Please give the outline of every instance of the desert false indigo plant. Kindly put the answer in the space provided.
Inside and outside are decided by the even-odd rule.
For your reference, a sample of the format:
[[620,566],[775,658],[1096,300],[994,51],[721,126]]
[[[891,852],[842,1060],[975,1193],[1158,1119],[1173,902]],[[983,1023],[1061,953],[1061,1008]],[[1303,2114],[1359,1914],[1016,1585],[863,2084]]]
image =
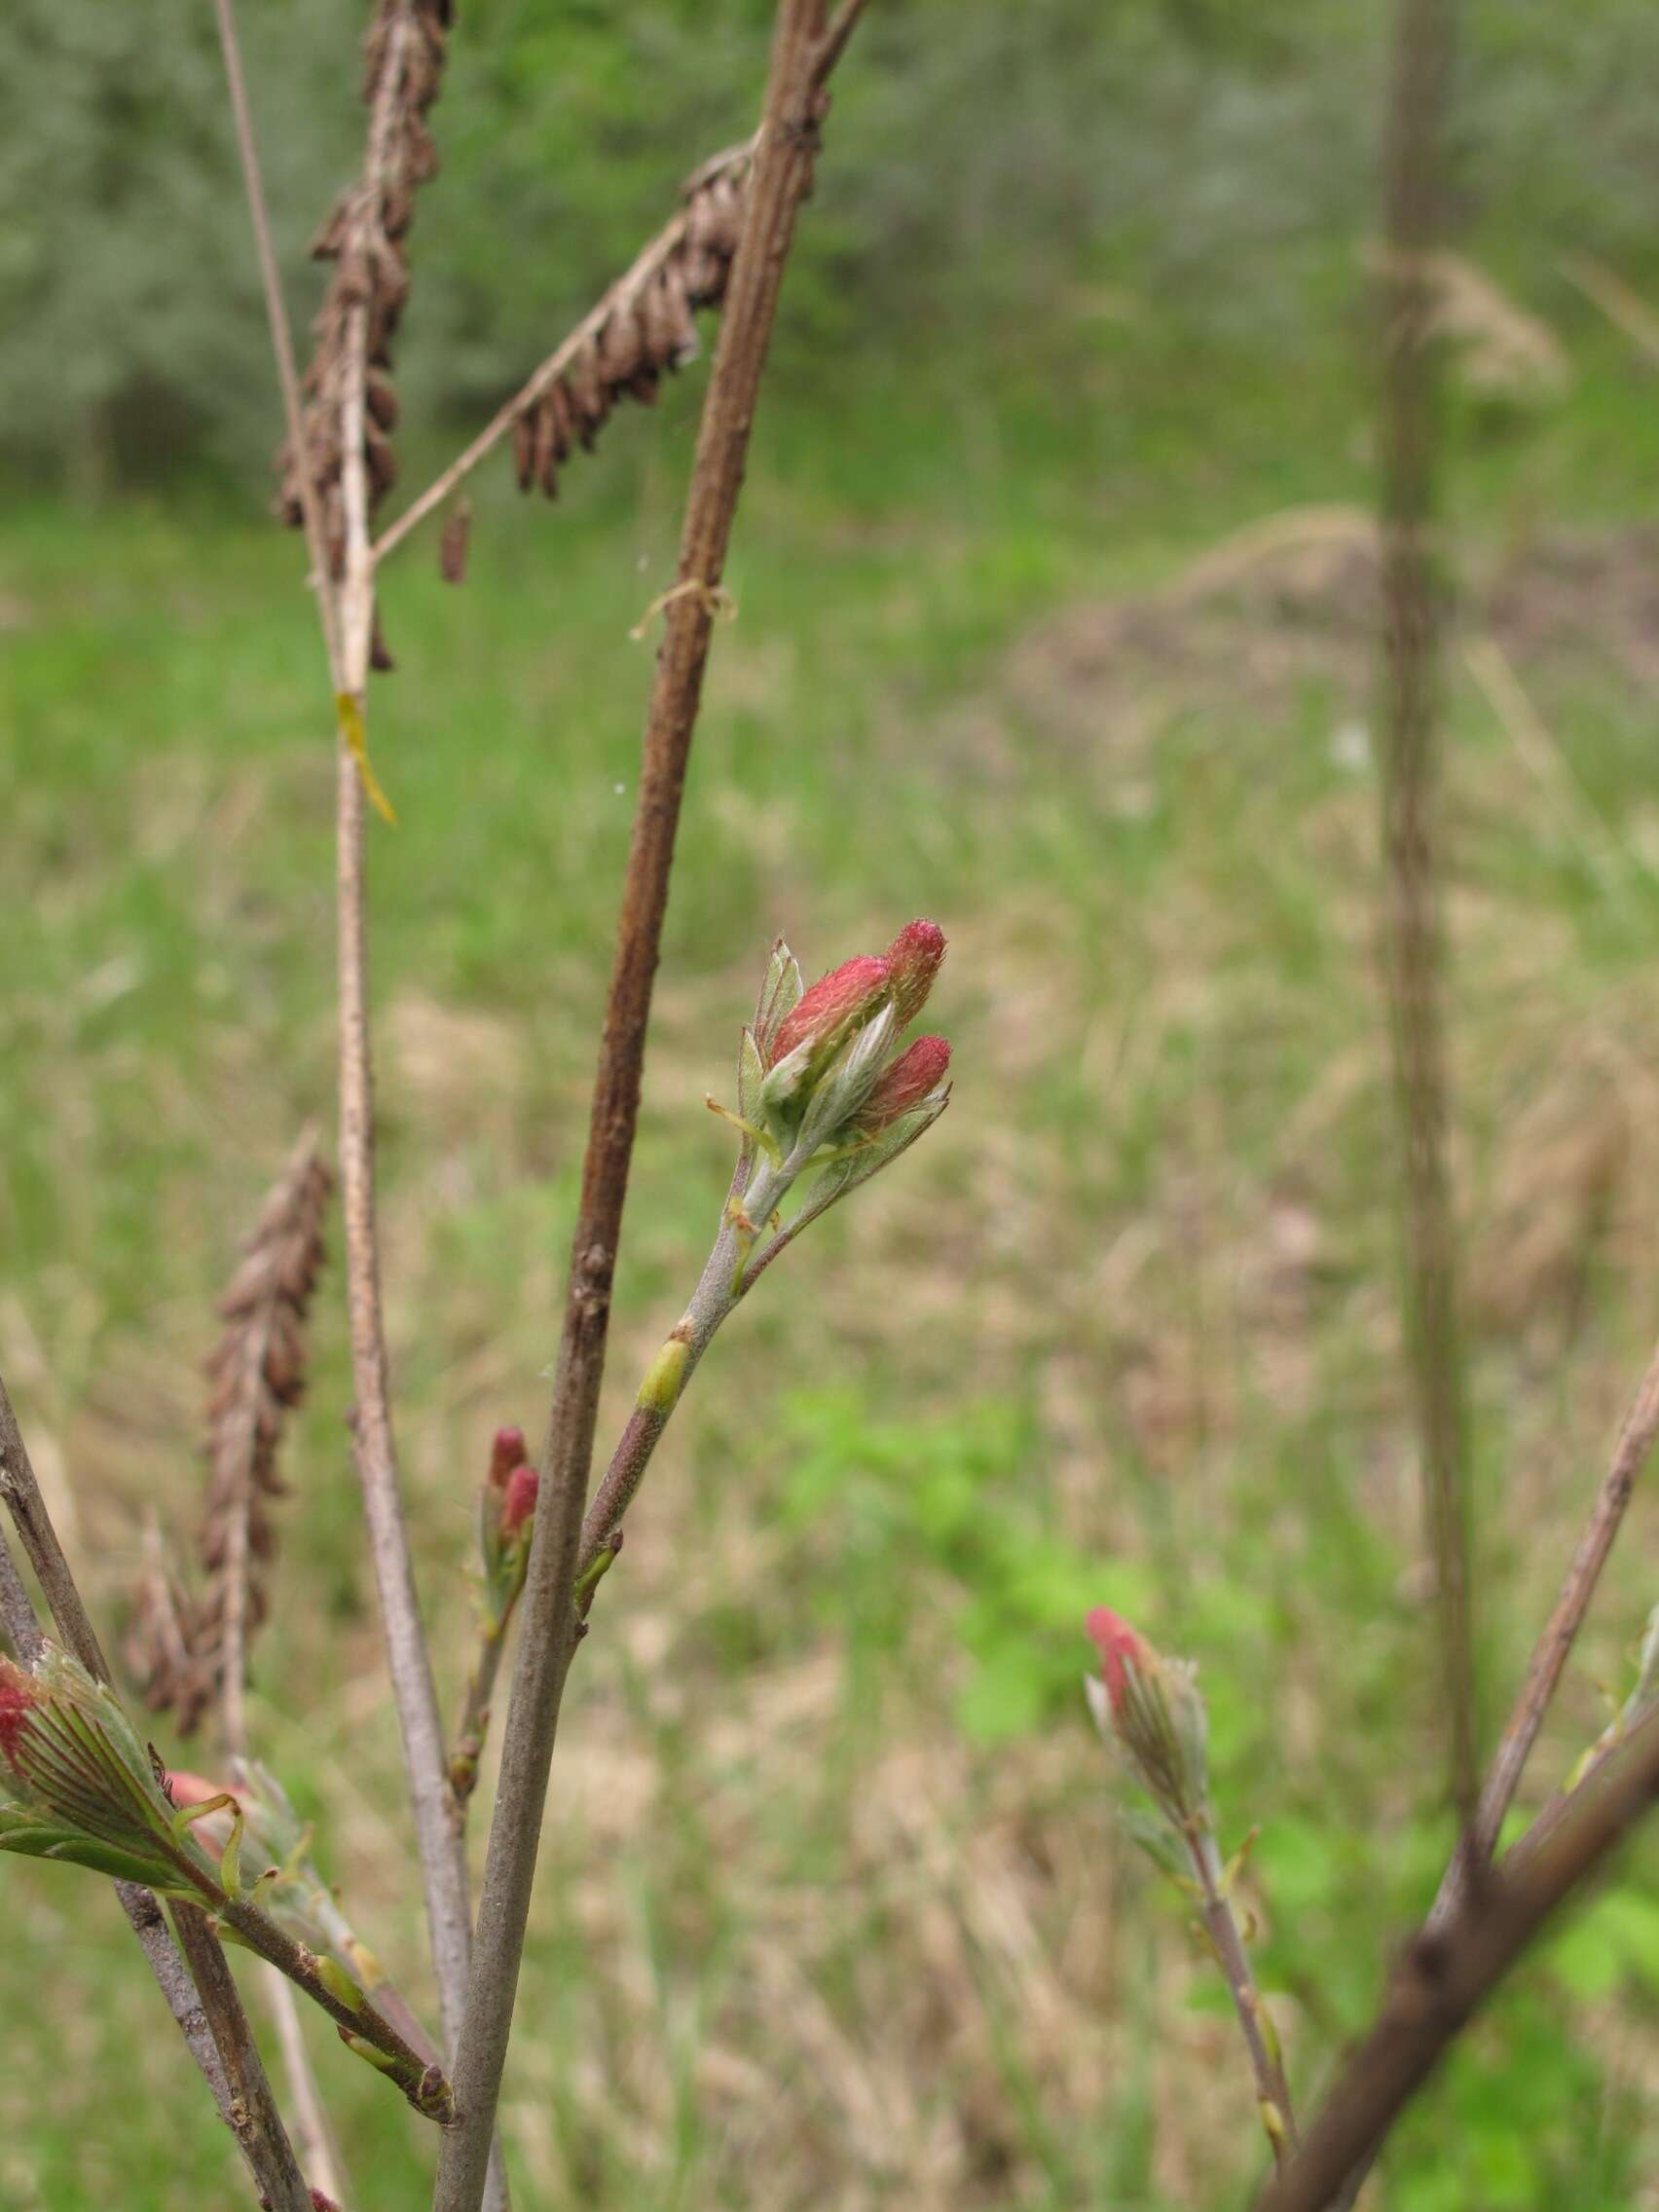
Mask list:
[[[437,166],[428,117],[445,74],[453,0],[374,0],[365,51],[367,128],[361,173],[340,198],[315,248],[331,270],[305,376],[294,359],[230,0],[213,0],[286,420],[281,511],[304,530],[327,672],[336,748],[340,1161],[353,1389],[353,1445],[408,1773],[446,2056],[462,2096],[338,1908],[276,1783],[252,1755],[241,1690],[272,1565],[276,1445],[303,1378],[303,1317],[317,1261],[328,1176],[305,1147],[273,1196],[228,1313],[214,1385],[213,1486],[203,1550],[211,1586],[200,1599],[154,1532],[128,1652],[149,1702],[189,1727],[216,1705],[229,1786],[166,1770],[128,1723],[4,1392],[0,1387],[0,1491],[57,1638],[48,1641],[9,1549],[0,1543],[0,1619],[15,1655],[0,1685],[0,1846],[108,1871],[188,2046],[273,2212],[346,2200],[300,2039],[279,2008],[307,2176],[264,2072],[217,1936],[247,1944],[332,2014],[346,2041],[445,2126],[435,2202],[445,2212],[504,2212],[510,2197],[494,2127],[565,1668],[652,1444],[712,1331],[808,1220],[894,1159],[942,1108],[947,1050],[932,1039],[893,1057],[943,952],[938,930],[920,924],[858,970],[867,985],[849,998],[833,977],[809,994],[781,951],[740,1071],[741,1161],[687,1330],[653,1367],[588,1544],[582,1523],[648,1014],[685,773],[762,370],[797,214],[810,189],[834,71],[866,1],[779,0],[766,95],[756,135],[693,172],[680,210],[499,415],[377,541],[372,525],[394,477],[392,349],[410,290],[407,240],[417,194]],[[442,1725],[404,1526],[381,1307],[366,940],[365,808],[391,811],[368,765],[367,675],[390,665],[377,609],[377,566],[431,512],[450,505],[440,560],[451,581],[464,574],[466,517],[451,495],[501,439],[514,439],[521,482],[552,492],[556,471],[624,399],[645,400],[696,351],[699,309],[722,318],[689,480],[677,583],[659,604],[664,635],[651,690],[545,1450],[534,1467],[516,1431],[498,1437],[480,1509],[480,1647],[456,1736]],[[473,1916],[464,1826],[503,1644],[515,1615],[521,1632],[482,1898]],[[779,1210],[803,1176],[812,1186],[787,1225]]]
[[[319,1259],[329,1175],[305,1144],[274,1192],[231,1294],[215,1371],[202,1597],[154,1536],[128,1653],[147,1699],[186,1730],[216,1708],[227,1784],[166,1767],[128,1720],[0,1384],[0,1493],[55,1632],[48,1641],[8,1545],[0,1540],[0,1620],[15,1656],[0,1665],[0,1848],[108,1874],[187,2046],[272,2212],[324,2212],[349,2201],[292,2012],[290,1984],[331,2015],[345,2042],[442,2127],[433,2212],[507,2212],[510,2191],[494,2129],[566,1675],[656,1444],[716,1331],[805,1227],[915,1142],[944,1107],[950,1049],[935,1035],[903,1045],[940,966],[942,933],[922,921],[807,988],[780,942],[739,1051],[733,1122],[739,1154],[706,1268],[646,1377],[591,1505],[587,1496],[648,1018],[687,766],[762,372],[797,215],[811,188],[833,73],[866,1],[779,0],[766,95],[756,133],[694,170],[669,222],[445,471],[375,535],[395,472],[392,352],[411,288],[407,242],[418,193],[437,167],[429,116],[445,73],[453,0],[375,0],[366,44],[364,160],[317,240],[330,272],[304,378],[294,359],[229,0],[213,0],[282,397],[281,513],[305,533],[336,748],[339,1155],[353,1391],[352,1443],[403,1746],[441,2020],[441,2057],[347,1920],[279,1785],[253,1756],[242,1692],[272,1566],[277,1443],[303,1380],[305,1312]],[[443,508],[442,573],[462,580],[468,522],[461,482],[509,438],[521,487],[544,491],[625,401],[645,402],[694,354],[703,311],[721,316],[687,494],[676,581],[651,611],[662,619],[571,1248],[545,1448],[533,1460],[518,1429],[498,1433],[479,1493],[477,1650],[458,1729],[443,1727],[405,1528],[381,1302],[367,959],[365,810],[391,811],[369,766],[368,673],[390,668],[378,607],[379,565]],[[1233,1996],[1278,2169],[1263,2203],[1291,2212],[1346,2201],[1401,2107],[1523,1946],[1659,1793],[1653,1649],[1622,1719],[1498,1864],[1494,1842],[1659,1422],[1659,1353],[1644,1379],[1595,1509],[1478,1799],[1455,1292],[1438,1007],[1427,268],[1436,243],[1436,146],[1451,0],[1399,0],[1390,102],[1383,564],[1389,643],[1384,819],[1385,930],[1405,1165],[1414,1357],[1462,1840],[1433,1923],[1406,1956],[1374,2029],[1299,2142],[1280,2057],[1246,1959],[1208,1793],[1204,1711],[1192,1674],[1104,1610],[1088,1624],[1101,1657],[1091,1700],[1145,1804],[1133,1831],[1194,1901]],[[304,2168],[264,2070],[219,1938],[252,1949],[272,1970]],[[465,1830],[506,1642],[519,1631],[481,1897],[473,1912]]]
[[[418,2049],[370,2004],[367,1989],[334,1959],[309,1949],[264,1908],[269,1889],[284,1880],[285,1869],[276,1865],[247,1887],[242,1874],[243,1815],[234,1795],[187,1787],[180,1802],[154,1754],[137,1737],[111,1689],[67,1653],[48,1642],[27,1666],[0,1659],[0,1850],[79,1864],[206,1912],[221,1935],[254,1951],[295,1981],[333,2017],[347,2046],[393,2079],[419,2112],[442,2120],[452,2113],[448,2083],[428,2049]],[[230,1816],[216,1857],[209,1858],[193,1832],[205,1816],[222,1811]]]
[[449,1769],[451,1785],[461,1818],[476,1785],[478,1764],[488,1727],[491,1702],[508,1629],[524,1587],[539,1477],[528,1460],[526,1439],[520,1427],[502,1427],[494,1437],[489,1467],[478,1497],[477,1604],[479,1617],[478,1647],[468,1679],[465,1707],[455,1735]]
[[1086,1677],[1086,1688],[1098,1727],[1146,1802],[1125,1804],[1121,1815],[1124,1827],[1196,1908],[1205,1940],[1226,1980],[1252,2068],[1261,2117],[1276,2160],[1282,2164],[1296,2149],[1295,2120],[1276,2030],[1261,1997],[1231,1900],[1248,1844],[1223,1863],[1207,1776],[1207,1714],[1192,1664],[1166,1658],[1109,1607],[1088,1614],[1086,1627],[1099,1653],[1098,1674]]
[[[586,1518],[577,1567],[580,1612],[585,1618],[599,1580],[615,1556],[626,1513],[667,1421],[715,1334],[769,1266],[814,1219],[889,1164],[934,1124],[948,1102],[949,1045],[931,1034],[897,1051],[900,1038],[925,1005],[945,952],[944,933],[931,920],[909,923],[883,954],[848,960],[803,991],[799,967],[782,939],[775,944],[752,1023],[744,1029],[737,1055],[736,1111],[708,1102],[739,1130],[740,1150],[713,1250],[688,1305],[646,1371],[636,1405]],[[813,1178],[787,1223],[782,1210],[802,1178]]]

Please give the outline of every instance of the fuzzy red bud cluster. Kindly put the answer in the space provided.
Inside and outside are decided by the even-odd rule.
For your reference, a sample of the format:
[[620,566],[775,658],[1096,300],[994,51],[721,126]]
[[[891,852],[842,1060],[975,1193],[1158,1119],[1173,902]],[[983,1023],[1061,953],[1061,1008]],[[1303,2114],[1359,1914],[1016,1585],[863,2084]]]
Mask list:
[[946,950],[945,935],[936,922],[919,918],[904,927],[881,955],[859,955],[839,965],[810,986],[775,1023],[757,1022],[756,1038],[763,1072],[760,1100],[775,1134],[784,1141],[820,1120],[819,1142],[845,1132],[868,1140],[940,1095],[951,1060],[949,1044],[940,1036],[923,1036],[891,1060],[884,1055],[924,1008]]
[[537,1471],[528,1463],[521,1463],[513,1471],[508,1481],[501,1504],[499,1527],[503,1540],[510,1542],[522,1537],[535,1511],[539,1482]]
[[1097,1607],[1087,1616],[1086,1631],[1099,1653],[1099,1678],[1089,1680],[1090,1701],[1103,1734],[1116,1743],[1131,1772],[1169,1822],[1183,1830],[1208,1823],[1207,1715],[1191,1665],[1161,1655],[1139,1632],[1110,1607]]
[[0,1850],[74,1862],[170,1895],[196,1895],[195,1878],[207,1869],[193,1844],[180,1843],[172,1827],[173,1807],[159,1782],[151,1757],[109,1688],[50,1642],[29,1668],[0,1657]]
[[9,1659],[0,1658],[0,1758],[16,1779],[19,1778],[19,1754],[30,1717],[41,1700],[30,1676]]
[[493,1437],[487,1474],[479,1496],[479,1544],[488,1608],[498,1621],[504,1621],[522,1589],[528,1558],[530,1532],[536,1504],[539,1478],[529,1460],[523,1429],[511,1425],[498,1428]]

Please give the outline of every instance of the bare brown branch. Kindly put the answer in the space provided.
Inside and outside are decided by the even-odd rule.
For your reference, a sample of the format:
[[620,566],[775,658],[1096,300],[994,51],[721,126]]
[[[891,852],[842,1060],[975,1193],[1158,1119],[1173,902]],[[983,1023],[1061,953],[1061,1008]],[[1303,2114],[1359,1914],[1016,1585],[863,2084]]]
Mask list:
[[177,1937],[225,2069],[232,2127],[259,2185],[263,2200],[287,2212],[311,2212],[313,2198],[290,2144],[224,1953],[202,1911],[179,1902],[172,1909]]
[[813,73],[815,81],[821,85],[827,81],[839,59],[867,4],[867,0],[842,0],[819,41],[813,56]]
[[1260,2197],[1257,2212],[1326,2212],[1359,2159],[1370,2156],[1465,2024],[1554,1913],[1596,1869],[1659,1797],[1659,1715],[1658,1711],[1642,1720],[1607,1761],[1598,1781],[1581,1787],[1550,1839],[1517,1865],[1513,1858],[1471,1894],[1439,1936],[1423,1931],[1397,1971],[1377,2024],[1350,2060],[1308,2133],[1300,2154]]
[[811,53],[823,26],[823,0],[781,0],[768,89],[742,238],[735,258],[688,490],[676,593],[670,596],[648,713],[619,928],[590,1124],[544,1461],[464,2024],[455,2063],[460,2119],[444,2139],[434,2212],[477,2212],[510,2030],[559,1709],[575,1630],[573,1573],[589,1476],[617,1246],[636,1125],[646,1027],[687,760],[758,387],[796,213],[811,183],[823,96],[811,75]]
[[[365,88],[370,118],[362,178],[341,201],[320,244],[339,265],[321,314],[304,419],[291,366],[282,373],[288,416],[286,519],[304,521],[316,569],[332,688],[362,712],[362,691],[376,637],[367,522],[372,500],[390,484],[388,432],[395,414],[387,348],[408,290],[402,245],[417,185],[434,166],[424,116],[436,91],[450,11],[448,0],[381,0],[369,40]],[[470,1924],[463,1839],[452,1821],[442,1728],[418,1603],[398,1486],[379,1282],[363,883],[363,785],[343,724],[337,773],[337,872],[342,1175],[355,1410],[354,1444],[411,1791],[446,2046],[453,2048],[464,1997]],[[238,121],[255,234],[269,245],[258,162],[243,99]],[[278,364],[291,357],[278,291],[267,287]],[[234,92],[240,81],[228,0],[219,0]],[[506,2203],[498,2160],[491,2177],[491,2204]]]
[[[1531,1655],[1525,1681],[1503,1732],[1483,1787],[1473,1831],[1475,1849],[1482,1858],[1490,1858],[1521,1781],[1529,1757],[1617,1534],[1638,1476],[1659,1434],[1659,1351],[1656,1347],[1626,1417],[1612,1457],[1555,1604]],[[1455,1858],[1444,1878],[1428,1925],[1440,1926],[1460,1895],[1463,1879],[1462,1860]]]

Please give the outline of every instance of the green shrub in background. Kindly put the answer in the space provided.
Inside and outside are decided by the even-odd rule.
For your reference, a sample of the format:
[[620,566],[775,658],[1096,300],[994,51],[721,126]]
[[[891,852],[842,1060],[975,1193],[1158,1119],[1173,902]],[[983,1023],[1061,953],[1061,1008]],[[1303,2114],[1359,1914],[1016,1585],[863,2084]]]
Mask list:
[[[820,351],[888,372],[916,351],[944,350],[971,379],[992,352],[1051,377],[1056,406],[1081,341],[1151,323],[1192,344],[1296,351],[1352,297],[1354,249],[1368,220],[1380,12],[1333,0],[1282,0],[1250,9],[1213,0],[1152,0],[1103,13],[1091,0],[879,0],[835,99],[835,150],[794,272],[783,385],[816,380]],[[209,10],[163,0],[16,0],[0,108],[0,453],[92,489],[215,456],[246,473],[276,423],[258,300],[217,80]],[[757,0],[589,0],[549,13],[530,0],[466,0],[437,129],[445,174],[422,210],[417,308],[400,353],[400,383],[416,424],[442,409],[478,411],[519,381],[665,217],[684,170],[746,130],[768,26]],[[1654,145],[1643,94],[1659,68],[1659,17],[1641,0],[1515,8],[1480,0],[1468,12],[1459,101],[1466,210],[1478,236],[1548,298],[1559,255],[1590,249],[1637,274],[1653,263]],[[284,268],[302,319],[316,302],[304,246],[349,166],[358,126],[351,13],[329,0],[255,0],[243,25]]]

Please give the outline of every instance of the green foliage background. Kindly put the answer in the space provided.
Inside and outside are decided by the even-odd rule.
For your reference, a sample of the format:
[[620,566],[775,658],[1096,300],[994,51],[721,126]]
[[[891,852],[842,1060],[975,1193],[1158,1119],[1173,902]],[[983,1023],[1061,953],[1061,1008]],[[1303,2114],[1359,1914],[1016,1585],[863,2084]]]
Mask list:
[[[1382,12],[1341,0],[875,0],[839,82],[819,185],[793,269],[698,737],[620,1284],[608,1434],[712,1236],[728,1162],[701,1102],[729,1057],[770,935],[787,930],[810,971],[937,912],[953,936],[938,1024],[954,1038],[958,1089],[940,1127],[890,1177],[802,1239],[703,1371],[651,1476],[560,1754],[505,2120],[528,2211],[577,2200],[616,2207],[1182,2207],[1233,2204],[1260,2162],[1243,2073],[1174,1900],[1120,1844],[1078,1683],[1081,1612],[1103,1599],[1200,1663],[1230,1843],[1258,1823],[1259,1954],[1302,2096],[1313,2095],[1374,2002],[1447,1850],[1439,1727],[1396,1326],[1386,1073],[1370,962],[1375,791],[1365,611],[1340,580],[1245,576],[1236,620],[1207,629],[1176,587],[1229,533],[1294,506],[1369,497],[1368,230]],[[198,1366],[237,1238],[298,1125],[331,1114],[330,753],[297,545],[260,516],[276,412],[205,7],[16,0],[0,77],[0,779],[9,793],[0,958],[0,1355],[103,1616],[120,1619],[147,1513],[189,1530],[200,1475]],[[1495,1716],[1523,1663],[1641,1360],[1658,1302],[1650,1192],[1659,1173],[1652,675],[1616,627],[1650,604],[1659,416],[1650,364],[1563,277],[1588,253],[1657,298],[1659,16],[1642,0],[1466,9],[1456,105],[1463,243],[1520,308],[1545,318],[1571,372],[1549,400],[1454,384],[1447,518],[1468,624],[1502,630],[1550,736],[1539,772],[1449,654],[1457,1153],[1469,1260],[1483,1685]],[[468,1633],[459,1566],[485,1438],[539,1417],[650,658],[640,610],[670,579],[700,370],[618,419],[550,512],[480,484],[473,573],[462,593],[415,548],[387,572],[397,673],[376,688],[374,755],[400,813],[371,846],[392,1346],[422,1585],[453,1703]],[[437,123],[399,378],[410,482],[562,333],[664,214],[680,177],[753,117],[766,36],[759,0],[469,0]],[[1376,2199],[1401,2212],[1570,2204],[1635,2211],[1652,2198],[1659,2074],[1659,1895],[1650,1843],[1524,1972],[1409,2118]],[[238,2203],[240,2182],[118,1929],[73,1871],[0,1864],[0,2212]],[[270,1759],[415,2001],[428,2006],[407,1837],[341,1418],[349,1401],[336,1237],[254,1717]],[[359,125],[342,11],[322,0],[244,0],[240,12],[295,315],[315,296],[304,240],[348,170]],[[1653,1591],[1641,1496],[1528,1787],[1535,1798],[1568,1769],[1617,1693]],[[427,2148],[394,2100],[321,2037],[315,2052],[365,2212],[421,2202]],[[1521,564],[1530,628],[1497,588]]]
[[[837,95],[835,148],[795,273],[786,357],[823,387],[875,353],[902,361],[923,331],[973,357],[988,347],[1046,362],[1093,289],[1124,283],[1153,291],[1161,322],[1193,344],[1224,339],[1290,350],[1344,271],[1368,215],[1383,14],[1348,0],[1138,0],[1105,11],[1087,0],[895,0],[873,11]],[[209,10],[162,0],[16,0],[0,120],[0,439],[16,458],[89,477],[154,474],[203,454],[245,472],[268,425],[266,361]],[[688,166],[748,130],[770,21],[763,0],[577,0],[552,14],[534,0],[476,0],[461,15],[441,115],[444,189],[425,198],[417,234],[418,313],[408,329],[400,379],[424,420],[439,408],[469,413],[518,381],[656,225]],[[1466,10],[1459,103],[1466,216],[1548,259],[1589,246],[1623,263],[1651,258],[1654,151],[1638,89],[1659,70],[1659,29],[1644,0],[1593,0],[1581,7],[1477,0]],[[254,0],[242,25],[276,219],[302,314],[313,294],[296,272],[331,182],[348,174],[358,133],[353,62],[335,0]]]

